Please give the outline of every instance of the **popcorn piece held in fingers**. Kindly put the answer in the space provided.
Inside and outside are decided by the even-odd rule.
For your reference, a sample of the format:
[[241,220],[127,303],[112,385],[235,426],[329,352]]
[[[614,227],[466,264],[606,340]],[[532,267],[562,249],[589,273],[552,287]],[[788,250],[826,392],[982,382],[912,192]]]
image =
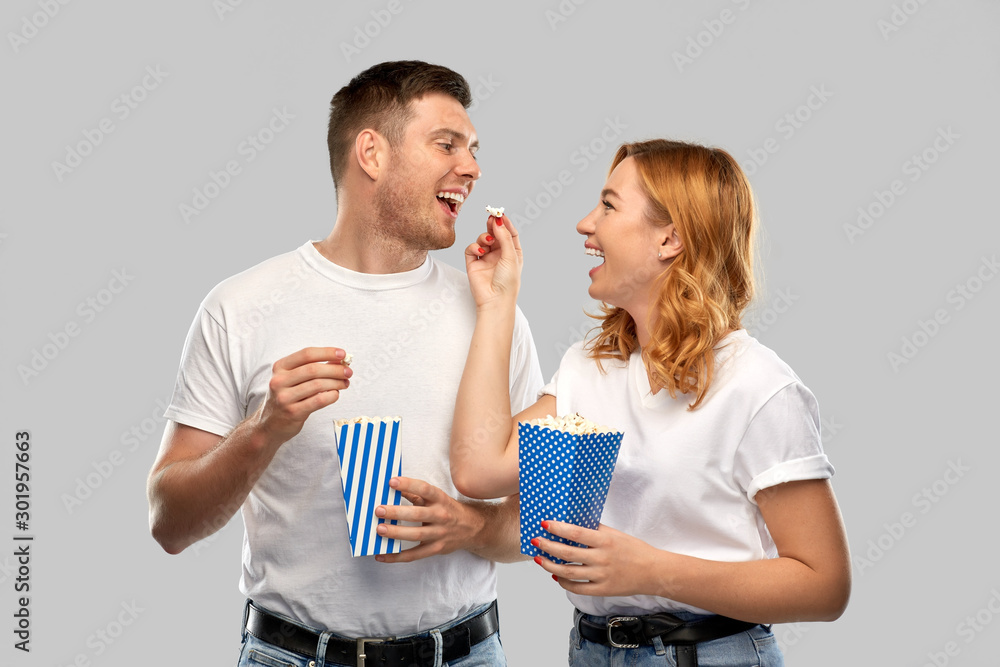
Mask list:
[[504,212],[504,207],[498,207],[486,206],[486,211],[495,218],[499,218],[503,216]]
[[341,363],[345,366],[350,366],[353,360],[353,354],[349,353],[345,353],[345,356]]

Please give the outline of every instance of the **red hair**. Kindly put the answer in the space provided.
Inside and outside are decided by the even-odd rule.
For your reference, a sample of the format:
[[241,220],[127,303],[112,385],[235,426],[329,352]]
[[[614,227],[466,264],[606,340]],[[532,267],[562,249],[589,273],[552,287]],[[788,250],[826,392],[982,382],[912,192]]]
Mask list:
[[[673,224],[683,248],[657,279],[649,315],[650,344],[643,351],[643,360],[652,378],[675,399],[678,393],[693,394],[692,411],[704,400],[713,377],[714,346],[731,331],[742,328],[741,317],[754,295],[754,250],[757,220],[755,203],[748,180],[735,159],[722,149],[660,139],[621,145],[614,158],[609,173],[626,158],[634,158],[647,201],[649,222],[661,227]],[[588,354],[600,364],[601,359],[626,359],[639,347],[634,320],[624,309],[604,304],[598,316],[600,332],[588,344]]]

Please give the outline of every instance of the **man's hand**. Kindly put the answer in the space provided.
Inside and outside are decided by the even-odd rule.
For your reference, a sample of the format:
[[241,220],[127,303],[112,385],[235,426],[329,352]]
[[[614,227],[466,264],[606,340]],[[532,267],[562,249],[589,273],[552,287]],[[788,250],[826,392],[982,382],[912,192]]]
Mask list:
[[347,388],[353,371],[342,363],[346,354],[344,350],[332,347],[309,347],[298,351],[274,363],[268,393],[253,419],[258,427],[271,441],[284,443],[299,433],[310,414],[337,401],[341,390]]
[[378,534],[386,538],[418,542],[417,546],[397,553],[376,556],[377,561],[389,563],[410,562],[430,556],[447,554],[457,550],[466,550],[477,555],[494,560],[512,560],[516,558],[518,509],[516,498],[499,503],[487,503],[476,501],[460,502],[438,488],[424,481],[403,477],[395,477],[390,480],[390,486],[398,490],[413,506],[379,506],[374,514],[380,518],[422,524],[418,526],[392,525],[388,523],[380,524],[377,529]]

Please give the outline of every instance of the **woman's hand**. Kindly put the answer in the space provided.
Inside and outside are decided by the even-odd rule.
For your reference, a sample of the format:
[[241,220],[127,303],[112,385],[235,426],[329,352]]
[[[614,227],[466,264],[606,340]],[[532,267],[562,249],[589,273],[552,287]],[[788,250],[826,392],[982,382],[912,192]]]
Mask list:
[[654,586],[649,580],[663,566],[656,561],[667,554],[638,539],[601,523],[596,531],[561,522],[545,521],[541,525],[548,533],[586,545],[590,548],[575,547],[543,538],[534,538],[531,543],[544,552],[568,562],[561,565],[543,557],[535,557],[535,562],[551,574],[561,587],[572,593],[595,596],[627,596],[653,593]]
[[522,252],[517,232],[506,216],[499,218],[490,215],[487,222],[487,232],[479,236],[476,243],[470,244],[465,250],[466,266],[471,289],[478,307],[489,305],[503,299],[516,302],[520,281],[520,274],[523,263]]
[[846,534],[831,484],[826,478],[786,482],[759,491],[754,497],[777,549],[778,557],[747,561],[715,561],[658,549],[633,537],[603,525],[595,531],[556,521],[543,522],[543,527],[552,534],[590,546],[586,549],[572,547],[538,537],[536,546],[548,554],[577,564],[558,565],[541,557],[535,561],[555,576],[563,588],[574,593],[601,596],[643,594],[661,597],[741,620],[766,624],[805,621],[831,621],[842,615],[851,592],[851,562]]

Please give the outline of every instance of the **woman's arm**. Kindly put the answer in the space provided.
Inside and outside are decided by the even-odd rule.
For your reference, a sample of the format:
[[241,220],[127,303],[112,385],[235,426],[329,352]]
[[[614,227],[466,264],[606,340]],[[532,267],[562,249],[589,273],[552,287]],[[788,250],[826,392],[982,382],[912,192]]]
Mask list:
[[800,621],[833,621],[844,612],[851,592],[851,564],[847,539],[838,505],[829,480],[808,480],[785,483],[762,490],[754,497],[778,550],[778,558],[746,562],[725,562],[706,560],[656,549],[641,540],[602,525],[596,532],[563,523],[549,522],[548,532],[591,546],[586,550],[539,538],[539,547],[552,555],[581,565],[557,565],[548,559],[535,559],[543,568],[554,574],[562,588],[575,593],[598,596],[655,595],[742,620],[767,624]]
[[[475,429],[465,451],[456,456],[455,438],[453,432],[451,460],[453,481],[458,491],[471,498],[498,498],[517,493],[519,489],[518,422],[556,415],[556,397],[545,394],[535,403],[512,418],[508,417],[505,424],[501,421],[491,421],[483,424]],[[479,456],[476,451],[480,437],[486,437],[485,432],[505,428],[508,434],[502,453],[498,456]],[[462,462],[456,466],[456,457]]]
[[[465,255],[470,286],[477,305],[477,319],[466,364],[459,388],[452,428],[450,458],[453,482],[460,493],[473,498],[503,497],[517,492],[517,428],[510,415],[509,366],[522,259],[522,254],[517,232],[506,217],[497,218],[490,216],[487,231],[467,248]],[[520,414],[517,418],[532,418],[538,412],[537,403]],[[545,397],[538,403],[551,404],[554,410],[554,397]]]

